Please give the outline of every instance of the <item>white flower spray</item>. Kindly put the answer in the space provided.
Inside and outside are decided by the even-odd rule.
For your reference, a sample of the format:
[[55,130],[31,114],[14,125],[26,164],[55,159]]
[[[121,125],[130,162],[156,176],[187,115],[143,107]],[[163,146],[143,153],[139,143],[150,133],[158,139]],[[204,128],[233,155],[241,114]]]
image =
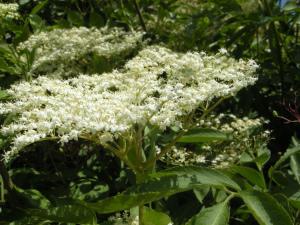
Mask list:
[[56,139],[63,144],[79,138],[90,140],[100,144],[121,158],[135,170],[137,168],[125,159],[130,147],[134,146],[142,152],[143,135],[146,127],[151,126],[157,128],[158,132],[162,132],[167,128],[171,126],[185,127],[186,119],[199,107],[205,111],[210,103],[223,97],[233,95],[242,88],[252,84],[257,80],[254,74],[257,66],[253,60],[236,60],[227,56],[223,50],[215,55],[208,55],[202,52],[177,53],[160,46],[150,46],[142,51],[125,65],[124,69],[98,75],[81,75],[75,78],[63,80],[40,76],[31,82],[22,82],[12,86],[8,92],[14,97],[15,101],[0,103],[0,114],[14,113],[18,116],[12,123],[1,128],[2,134],[14,136],[12,148],[6,151],[4,158],[7,162],[17,155],[27,145],[45,139]]
[[110,59],[118,56],[122,58],[130,54],[133,50],[142,45],[142,41],[143,33],[134,31],[127,32],[120,28],[112,28],[104,27],[100,29],[81,27],[75,27],[70,29],[56,29],[51,31],[38,33],[33,35],[26,41],[19,44],[18,49],[20,51],[35,51],[35,59],[28,73],[32,76],[45,75],[59,78],[60,77],[67,77],[74,76],[81,72],[85,72],[92,61],[94,57],[102,57],[105,59]]

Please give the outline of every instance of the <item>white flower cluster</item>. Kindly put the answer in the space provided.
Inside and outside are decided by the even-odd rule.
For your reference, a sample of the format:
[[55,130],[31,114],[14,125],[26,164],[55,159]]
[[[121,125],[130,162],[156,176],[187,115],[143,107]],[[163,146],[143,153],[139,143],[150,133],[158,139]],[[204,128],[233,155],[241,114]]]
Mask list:
[[190,52],[185,54],[173,52],[163,47],[151,46],[142,51],[135,57],[127,63],[122,71],[115,71],[98,75],[81,75],[75,78],[63,80],[40,76],[31,82],[22,82],[12,86],[9,92],[16,100],[0,104],[0,114],[14,113],[18,115],[18,119],[0,129],[3,134],[15,136],[12,149],[6,152],[5,157],[7,161],[25,146],[44,138],[58,138],[63,143],[80,138],[92,139],[103,145],[121,137],[125,143],[127,138],[134,131],[137,125],[143,129],[150,124],[157,127],[162,131],[171,126],[175,125],[181,127],[183,119],[199,106],[208,104],[208,102],[223,96],[232,95],[242,88],[254,83],[256,79],[254,75],[257,65],[251,60],[247,61],[241,60],[237,61],[221,53],[211,56],[204,53]]
[[139,46],[142,42],[143,33],[134,31],[130,32],[126,32],[120,28],[111,28],[105,27],[100,29],[81,27],[76,27],[69,29],[56,29],[49,32],[43,32],[32,35],[29,39],[18,46],[18,50],[35,50],[35,59],[28,74],[35,75],[50,74],[57,77],[67,77],[81,73],[85,73],[88,69],[89,65],[95,56],[109,59],[118,56],[126,56]]
[[231,141],[217,142],[202,145],[199,150],[198,148],[193,150],[181,147],[177,148],[175,147],[163,157],[163,161],[176,165],[203,165],[215,167],[227,167],[238,162],[243,152],[250,151],[259,146],[253,146],[256,145],[263,145],[269,138],[269,131],[267,130],[261,133],[262,125],[267,122],[262,118],[251,119],[246,117],[238,118],[232,114],[221,114],[217,116],[211,115],[205,122],[204,120],[200,121],[198,125],[202,127],[216,129],[233,135]]
[[18,8],[19,8],[18,4],[12,3],[10,4],[0,3],[0,21],[10,19],[8,20],[14,19],[18,19],[20,16],[18,12]]

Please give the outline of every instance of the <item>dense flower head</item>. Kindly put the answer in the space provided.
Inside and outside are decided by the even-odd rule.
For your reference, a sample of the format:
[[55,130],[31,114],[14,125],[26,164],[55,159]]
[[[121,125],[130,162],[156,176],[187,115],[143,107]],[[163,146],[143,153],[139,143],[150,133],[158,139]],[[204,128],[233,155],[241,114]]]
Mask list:
[[104,27],[100,29],[83,27],[75,27],[70,29],[57,29],[47,32],[41,32],[33,35],[27,40],[18,46],[18,50],[35,50],[35,59],[29,73],[32,75],[40,75],[42,74],[51,75],[55,77],[68,77],[83,71],[88,65],[93,58],[93,54],[99,57],[103,57],[109,59],[115,56],[126,55],[142,43],[143,32],[127,32],[120,28],[112,28]]
[[7,19],[11,20],[12,19],[16,19],[20,17],[19,13],[18,12],[18,8],[19,8],[18,4],[14,3],[9,4],[1,3],[0,4],[0,23],[3,20],[7,20]]
[[253,61],[235,60],[228,57],[224,51],[212,56],[197,52],[177,53],[163,47],[151,46],[142,51],[125,65],[123,70],[97,75],[81,75],[77,77],[63,80],[41,76],[30,82],[22,82],[12,86],[9,93],[16,99],[12,102],[2,103],[0,107],[0,114],[13,113],[18,115],[18,119],[1,129],[2,134],[15,135],[11,151],[7,151],[5,156],[8,160],[25,146],[45,138],[58,138],[63,143],[80,138],[96,140],[103,145],[106,143],[125,136],[137,125],[141,127],[152,125],[163,131],[168,127],[175,125],[181,127],[184,118],[198,107],[206,105],[217,98],[234,94],[241,88],[254,83],[256,79],[254,73],[257,66]]

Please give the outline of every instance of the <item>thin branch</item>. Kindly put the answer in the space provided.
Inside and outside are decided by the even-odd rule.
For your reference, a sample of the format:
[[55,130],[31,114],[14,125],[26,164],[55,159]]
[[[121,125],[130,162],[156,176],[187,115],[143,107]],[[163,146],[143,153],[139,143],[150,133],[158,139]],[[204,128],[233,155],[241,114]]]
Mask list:
[[142,15],[138,4],[137,0],[133,0],[133,2],[135,9],[137,13],[142,27],[145,32],[147,32],[147,29]]

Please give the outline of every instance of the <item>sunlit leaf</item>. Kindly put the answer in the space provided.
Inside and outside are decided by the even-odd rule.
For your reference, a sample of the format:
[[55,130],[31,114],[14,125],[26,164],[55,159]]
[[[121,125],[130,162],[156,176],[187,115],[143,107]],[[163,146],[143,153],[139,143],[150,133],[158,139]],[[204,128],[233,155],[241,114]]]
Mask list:
[[202,209],[199,213],[190,219],[186,224],[187,225],[226,225],[228,224],[230,212],[229,207],[227,202],[223,202],[213,206]]
[[226,187],[238,190],[240,189],[236,183],[224,174],[212,169],[195,167],[179,167],[167,170],[151,175],[149,179],[144,183],[132,187],[120,194],[100,201],[96,203],[82,203],[87,207],[92,209],[99,213],[108,213],[131,208],[139,205],[148,203],[177,193],[186,191],[201,187],[204,185],[213,186],[221,188]]
[[239,193],[239,194],[260,225],[293,225],[293,223],[289,215],[285,209],[270,195],[269,194],[257,191],[243,191]]

